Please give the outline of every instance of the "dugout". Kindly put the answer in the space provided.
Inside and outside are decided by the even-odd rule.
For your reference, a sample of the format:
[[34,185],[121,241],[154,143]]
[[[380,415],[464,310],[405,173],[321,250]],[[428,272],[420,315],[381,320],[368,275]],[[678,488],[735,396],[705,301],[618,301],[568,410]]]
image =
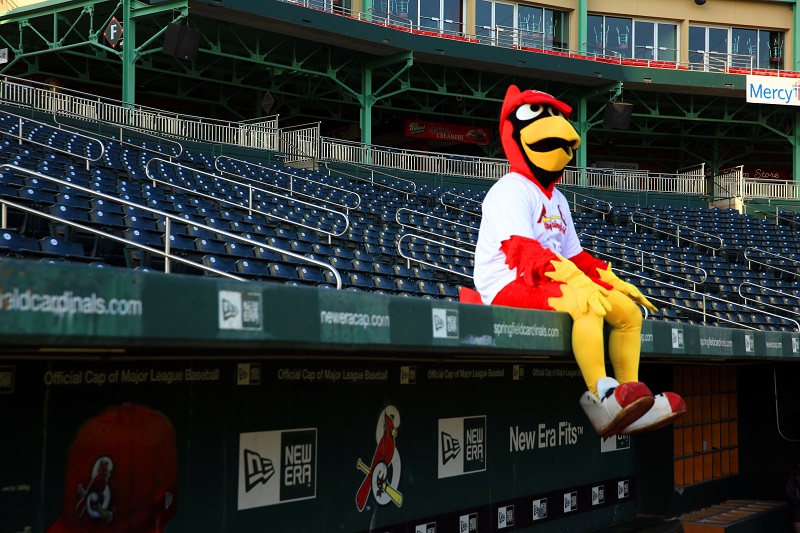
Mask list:
[[[675,426],[640,436],[599,440],[576,401],[585,388],[568,343],[570,328],[566,315],[432,300],[124,270],[41,264],[4,258],[0,263],[2,286],[0,402],[5,437],[0,442],[0,531],[47,531],[57,519],[67,523],[91,499],[104,509],[135,521],[143,512],[160,516],[168,531],[249,531],[266,526],[278,531],[438,531],[504,531],[591,531],[640,516],[674,517],[730,498],[782,499],[783,476],[797,455],[797,403],[793,395],[800,341],[797,333],[742,330],[645,320],[642,377],[655,389],[675,388],[685,396],[691,411]],[[392,420],[394,452],[374,482],[362,471],[379,449],[387,416]]]

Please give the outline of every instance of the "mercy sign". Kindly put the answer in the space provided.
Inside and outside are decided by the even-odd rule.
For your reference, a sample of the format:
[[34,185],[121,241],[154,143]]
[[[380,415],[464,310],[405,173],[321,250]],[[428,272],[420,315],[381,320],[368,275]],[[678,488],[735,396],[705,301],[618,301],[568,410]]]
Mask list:
[[746,101],[750,103],[756,103],[782,105],[800,106],[800,98],[798,87],[800,84],[800,80],[796,79],[775,77],[771,76],[762,76],[748,75],[746,81]]

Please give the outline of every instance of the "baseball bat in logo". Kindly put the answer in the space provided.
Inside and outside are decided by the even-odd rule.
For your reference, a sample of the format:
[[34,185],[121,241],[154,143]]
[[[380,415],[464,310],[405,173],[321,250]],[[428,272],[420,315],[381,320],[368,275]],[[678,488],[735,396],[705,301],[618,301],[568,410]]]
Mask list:
[[238,506],[239,510],[315,498],[316,494],[316,465],[317,429],[307,429],[269,431],[240,434],[240,459],[238,497]]
[[365,476],[356,494],[356,503],[359,511],[363,511],[371,492],[376,503],[382,506],[392,502],[398,507],[402,506],[404,496],[398,491],[401,469],[401,464],[399,452],[396,447],[395,439],[400,422],[400,414],[396,407],[389,405],[381,412],[376,429],[376,441],[377,445],[369,466],[360,458],[356,461],[356,466]]

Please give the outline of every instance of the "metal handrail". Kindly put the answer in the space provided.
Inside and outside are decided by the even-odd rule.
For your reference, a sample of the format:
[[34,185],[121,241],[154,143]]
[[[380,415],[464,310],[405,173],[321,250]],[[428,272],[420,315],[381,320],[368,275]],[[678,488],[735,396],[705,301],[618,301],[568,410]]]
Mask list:
[[[302,176],[298,176],[288,172],[263,166],[259,164],[227,156],[221,155],[215,158],[215,169],[225,174],[236,175],[226,170],[219,167],[219,163],[220,159],[226,159],[238,163],[279,174],[288,176],[290,181],[290,188],[288,189],[275,184],[263,183],[265,182],[244,176],[240,176],[240,178],[266,185],[282,190],[287,190],[291,193],[317,199],[330,204],[341,206],[347,210],[360,208],[361,202],[361,196],[357,192]],[[334,202],[303,193],[294,191],[292,182],[296,179],[316,184],[328,188],[339,191],[356,196],[356,204],[351,206]]]
[[[665,219],[636,210],[631,215],[631,220],[634,224],[634,232],[638,226],[660,232],[664,231],[663,229],[648,225],[642,222],[638,222],[634,219],[636,215],[653,219],[657,222],[663,222],[677,227],[677,231],[672,235],[676,237],[676,243],[679,247],[681,239],[687,242],[703,247],[707,248],[712,251],[712,255],[716,256],[716,252],[721,252],[724,247],[724,242],[722,238],[717,235],[705,232]],[[685,229],[692,233],[715,239],[719,241],[719,247],[717,248],[693,239],[681,236],[681,229]]]
[[[482,217],[481,208],[482,202],[465,196],[456,194],[449,191],[444,191],[439,198],[439,202],[446,208],[450,208],[456,211],[460,211],[460,212],[478,217]],[[454,204],[448,204],[445,200],[445,198],[450,196],[463,200],[467,202],[477,204],[478,206],[478,211],[470,211]]]
[[[299,227],[327,235],[330,244],[332,237],[340,237],[346,233],[349,227],[349,216],[345,213],[330,209],[326,207],[308,202],[253,186],[183,165],[179,163],[158,158],[151,158],[145,166],[145,172],[149,180],[171,187],[175,187],[201,197],[207,198],[220,203],[224,203],[235,207],[247,209],[249,213],[255,213]],[[220,180],[246,187],[248,191],[248,205],[244,206],[240,204],[202,193],[152,176],[150,172],[150,165],[155,162],[175,166],[195,173],[207,176],[215,180]],[[253,191],[262,192],[272,196],[326,211],[335,215],[341,216],[344,222],[344,229],[340,232],[334,232],[306,225],[296,221],[259,210],[253,207]]]
[[4,164],[0,166],[0,171],[6,169],[11,170],[63,185],[88,194],[92,197],[97,197],[125,205],[138,208],[165,219],[164,251],[153,248],[127,240],[109,233],[103,232],[77,222],[66,220],[0,198],[1,211],[0,216],[0,224],[5,228],[7,223],[7,205],[48,218],[55,219],[68,225],[97,234],[110,239],[127,243],[138,248],[156,253],[165,257],[165,272],[170,273],[170,261],[174,259],[183,263],[188,263],[199,268],[213,271],[234,279],[245,281],[246,279],[205,266],[173,255],[170,249],[171,224],[176,223],[190,225],[221,235],[248,245],[258,245],[270,250],[316,266],[331,271],[336,281],[336,288],[341,289],[342,285],[341,276],[336,268],[329,264],[290,251],[275,247],[265,242],[246,238],[239,235],[200,223],[185,219],[179,216],[129,201],[31,170],[8,164]]
[[[4,135],[12,136],[17,138],[20,145],[24,141],[63,154],[68,155],[85,160],[87,171],[90,167],[90,162],[96,162],[103,158],[105,151],[105,146],[99,139],[78,133],[65,130],[61,127],[55,128],[52,124],[25,117],[8,112],[4,112],[5,115],[18,119],[19,123],[19,131],[17,136],[5,131],[0,131]],[[27,123],[33,123],[59,131],[63,131],[75,136],[81,137],[87,140],[96,142],[100,147],[100,153],[96,158],[92,158],[86,155],[76,153],[36,141],[32,139],[23,137],[23,125]]]
[[[157,147],[154,149],[137,144],[131,140],[125,140],[123,137],[124,126],[100,120],[96,120],[98,124],[115,127],[119,127],[119,138],[114,137],[69,124],[66,124],[59,121],[59,116],[54,113],[53,118],[54,122],[60,126],[65,128],[87,132],[107,140],[112,141],[141,150],[147,150],[162,155],[171,159],[180,157],[184,153],[184,148],[182,144],[176,140],[163,137],[149,133],[145,131],[133,130],[138,134],[148,137],[154,137],[157,141]],[[179,148],[177,154],[171,154],[162,152],[158,149],[162,144],[173,143]]]
[[[737,292],[742,299],[746,300],[756,301],[756,300],[743,293],[743,288],[748,287],[756,287],[761,291],[766,291],[782,296],[780,297],[790,298],[796,300],[800,300],[795,294],[789,293],[770,287],[754,283],[750,281],[743,281],[737,288]],[[794,311],[790,311],[782,307],[771,304],[770,303],[758,302],[758,304],[764,306],[780,310],[781,311],[790,313],[791,315],[800,317],[800,313]]]
[[[755,284],[749,281],[744,281],[738,287],[737,292],[742,299],[746,300],[755,301],[753,298],[749,298],[742,293],[742,288],[746,286],[751,286],[766,290],[774,290],[772,291],[782,294],[786,293]],[[794,319],[789,317],[772,313],[760,309],[760,313],[791,322],[795,324],[796,331],[800,331],[800,321]],[[759,303],[763,306],[781,310],[786,313],[786,309],[767,303]],[[786,294],[787,296],[796,298],[795,296]],[[800,316],[795,313],[790,313],[796,316]]]
[[[611,240],[581,232],[578,237],[585,238],[589,238],[609,243],[621,248],[633,250],[637,254],[641,254],[641,263],[634,263],[622,257],[608,253],[595,251],[595,255],[602,255],[613,259],[617,259],[628,264],[635,264],[640,267],[642,271],[646,269],[677,279],[693,283],[695,290],[697,285],[705,283],[708,278],[708,273],[704,268],[685,262],[673,259],[637,248],[632,246],[621,244]],[[698,282],[690,278],[681,277],[669,272],[664,272],[644,264],[644,258],[645,254],[652,257],[679,264],[679,265],[689,267],[699,272],[701,278]]]
[[[591,196],[579,193],[570,189],[559,187],[559,189],[566,198],[568,194],[573,195],[572,205],[576,210],[578,207],[587,208],[592,211],[597,212],[605,216],[611,213],[613,209],[613,207],[611,203],[607,201],[598,199]],[[599,202],[606,205],[607,209],[604,211],[591,205],[577,204],[577,196],[591,200],[596,203]]]
[[[656,297],[647,296],[650,301],[656,302],[668,305],[674,308],[686,310],[692,313],[701,315],[705,324],[707,318],[711,318],[719,322],[724,322],[744,329],[759,330],[760,328],[751,326],[709,313],[707,302],[710,300],[727,304],[730,302],[723,298],[693,290],[680,287],[641,275],[634,272],[621,271],[619,272],[625,275],[648,280],[658,284],[700,295],[702,297],[703,307],[702,311],[681,305],[677,305],[673,302]],[[800,322],[791,318],[767,312],[759,308],[737,303],[736,305],[740,307],[745,311],[774,317],[794,323],[797,331],[800,331]]]
[[743,255],[744,259],[748,261],[748,268],[752,270],[752,265],[754,264],[764,266],[770,269],[788,273],[796,277],[800,277],[800,272],[787,270],[770,264],[766,262],[762,262],[755,258],[750,256],[749,252],[757,252],[761,254],[767,255],[777,259],[790,262],[797,266],[800,266],[800,261],[756,247],[750,247],[745,248]]
[[412,224],[408,224],[399,219],[402,212],[406,212],[410,215],[418,215],[429,219],[433,219],[444,222],[448,224],[460,226],[466,229],[468,233],[474,233],[475,228],[471,226],[453,221],[448,219],[425,213],[420,211],[407,208],[400,208],[396,210],[395,221],[403,228],[408,228],[420,231],[423,233],[448,239],[450,241],[475,247],[474,244],[455,238],[449,237],[445,235],[424,229],[427,226],[421,226]]
[[398,239],[397,244],[398,254],[405,260],[408,267],[410,267],[412,261],[428,266],[432,268],[463,277],[473,279],[473,276],[462,272],[458,272],[435,263],[428,262],[423,260],[405,255],[401,245],[406,238],[411,239],[417,239],[426,241],[437,246],[443,246],[457,251],[461,251],[474,256],[474,251],[471,251],[444,243],[424,236],[409,233],[403,235]]
[[[362,165],[351,161],[345,161],[349,165],[354,166],[358,169],[362,169],[370,172],[371,178],[368,180],[359,176],[348,173],[341,170],[335,170],[338,175],[347,177],[355,180],[369,183],[374,187],[380,187],[405,195],[407,200],[411,195],[416,194],[417,185],[414,181],[392,175],[388,173],[377,170],[366,165]],[[395,180],[407,183],[411,185],[411,191],[403,190],[388,184],[375,181],[375,173]],[[331,174],[330,161],[320,159],[318,162],[324,166],[329,175]]]
[[[59,93],[53,93],[53,87],[47,83],[6,75],[0,76],[0,83],[13,83],[27,88],[31,88],[54,94],[61,96],[71,96],[81,98],[85,100],[100,104],[113,105],[120,108],[131,109],[131,104],[128,102],[85,92],[71,88],[63,87],[58,88]],[[238,123],[194,115],[168,111],[139,104],[133,106],[138,110],[160,114],[167,114],[175,118],[187,119],[191,119],[209,123],[217,123],[225,125],[234,124]],[[261,117],[262,120],[270,117]]]

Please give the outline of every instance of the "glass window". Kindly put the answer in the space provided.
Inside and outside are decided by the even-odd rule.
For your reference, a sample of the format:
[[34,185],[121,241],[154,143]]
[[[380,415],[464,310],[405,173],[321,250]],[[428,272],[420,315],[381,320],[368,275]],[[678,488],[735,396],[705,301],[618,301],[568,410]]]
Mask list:
[[757,52],[757,45],[758,31],[750,29],[733,28],[731,36],[731,52],[732,56],[730,65],[734,67],[742,67],[747,68],[751,67],[751,56],[753,59],[752,66],[756,66]]
[[518,10],[517,17],[518,21],[517,26],[520,31],[520,45],[528,47],[543,49],[544,45],[543,14],[543,8],[521,5],[516,6]]
[[656,59],[655,48],[655,22],[636,21],[634,24],[634,53],[633,57],[640,59]]
[[493,37],[492,22],[493,5],[491,1],[483,0],[477,0],[476,7],[476,34],[481,42],[487,41],[491,41]]
[[723,71],[728,64],[729,58],[728,38],[729,30],[725,28],[708,28],[708,44],[707,69],[714,71]]
[[706,46],[706,27],[690,26],[689,31],[689,61],[693,68],[704,69]]
[[496,31],[498,45],[506,47],[509,47],[515,44],[515,37],[514,12],[515,10],[514,5],[496,2],[494,5],[494,24]]
[[419,26],[424,29],[439,29],[440,9],[440,5],[438,0],[423,0],[420,4],[420,15]]
[[784,41],[782,32],[771,32],[763,31],[760,33],[768,35],[768,57],[769,65],[761,68],[782,69],[783,67],[783,57]]
[[569,29],[567,12],[552,10],[506,2],[486,0],[476,0],[476,34],[483,43],[492,40],[497,45],[506,47],[519,46],[534,48],[568,48],[568,39]]
[[657,37],[658,47],[656,60],[664,61],[677,61],[677,44],[678,40],[677,35],[677,25],[662,23],[657,24]]
[[569,18],[567,12],[546,9],[544,10],[545,28],[545,47],[549,48],[565,50],[569,50]]
[[462,0],[443,0],[443,22],[442,29],[448,32],[453,32],[460,33],[464,31],[462,24],[463,19],[462,12]]
[[631,47],[631,29],[632,21],[631,19],[611,17],[605,17],[606,37],[607,37],[606,46],[606,55],[610,55],[620,57],[631,57],[632,52]]
[[595,55],[605,55],[606,37],[606,33],[604,29],[603,17],[596,15],[588,15],[587,25],[588,29],[588,34],[587,53]]

